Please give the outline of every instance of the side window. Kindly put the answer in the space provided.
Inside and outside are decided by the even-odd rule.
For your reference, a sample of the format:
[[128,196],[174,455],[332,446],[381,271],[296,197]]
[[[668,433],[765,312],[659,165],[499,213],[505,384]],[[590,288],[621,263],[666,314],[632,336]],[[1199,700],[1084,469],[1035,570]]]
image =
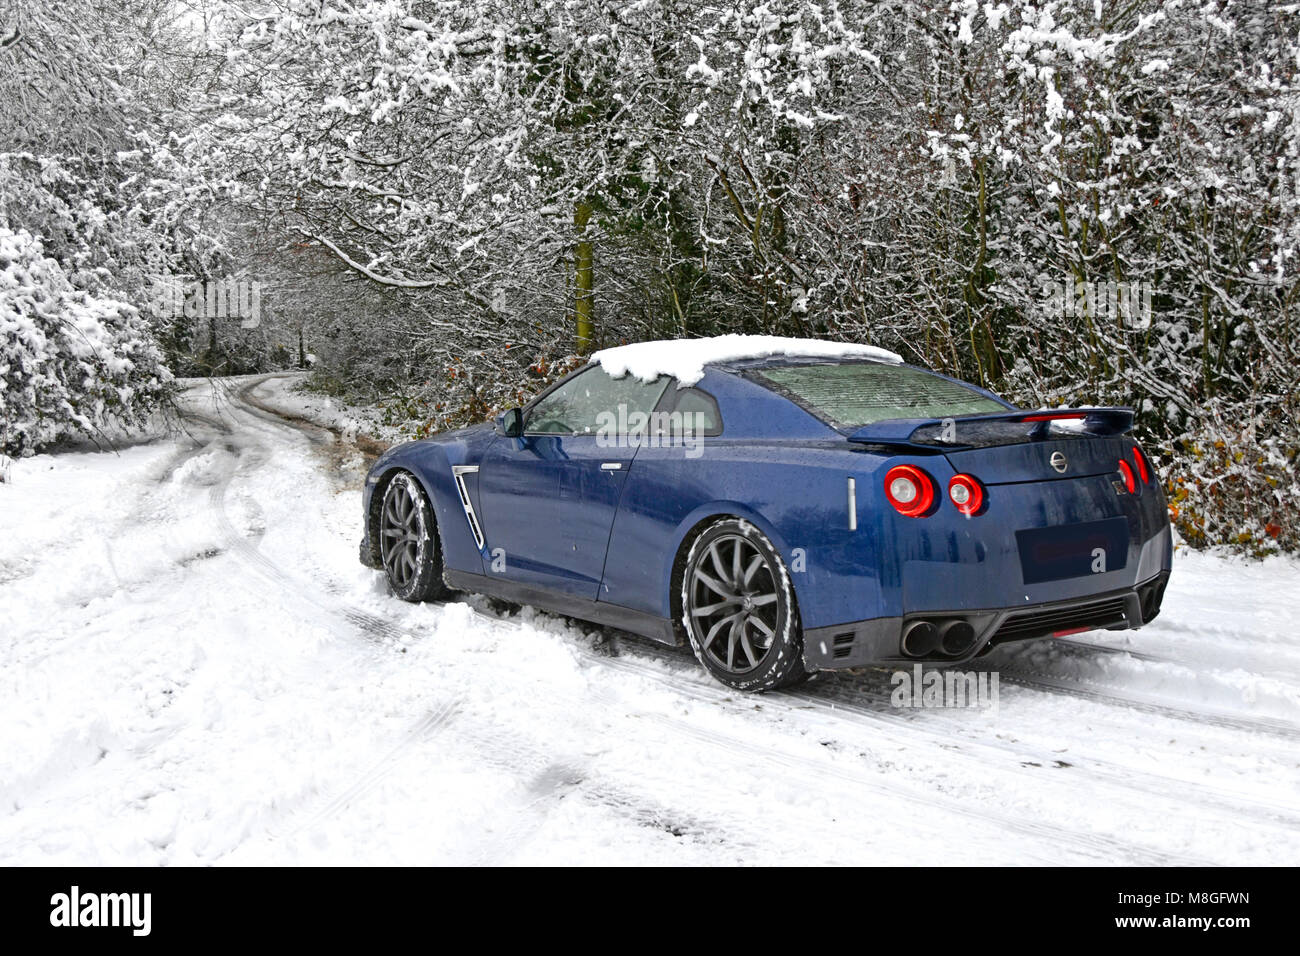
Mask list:
[[712,437],[722,434],[722,422],[717,403],[713,396],[697,388],[678,389],[676,400],[672,410],[681,414],[684,422],[689,421],[694,434]]
[[663,437],[689,435],[699,437],[716,437],[722,434],[722,421],[716,399],[705,391],[693,387],[668,389],[651,421],[651,433]]
[[546,395],[530,409],[525,425],[526,434],[595,435],[606,422],[624,423],[635,413],[648,414],[659,401],[670,379],[665,376],[648,383],[629,375],[616,380],[598,366],[584,371]]

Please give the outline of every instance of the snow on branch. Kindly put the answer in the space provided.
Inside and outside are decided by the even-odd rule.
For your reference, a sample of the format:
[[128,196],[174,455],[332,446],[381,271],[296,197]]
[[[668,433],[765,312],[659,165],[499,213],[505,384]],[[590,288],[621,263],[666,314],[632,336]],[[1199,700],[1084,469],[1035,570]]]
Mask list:
[[301,230],[303,236],[324,246],[346,265],[354,271],[379,284],[396,288],[417,289],[431,288],[444,284],[434,280],[412,280],[382,275],[353,259],[327,238]]

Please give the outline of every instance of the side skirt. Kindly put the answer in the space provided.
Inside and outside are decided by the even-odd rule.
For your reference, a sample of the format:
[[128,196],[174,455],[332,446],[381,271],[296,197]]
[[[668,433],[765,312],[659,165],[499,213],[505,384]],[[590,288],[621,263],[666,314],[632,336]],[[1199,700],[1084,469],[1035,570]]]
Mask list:
[[547,611],[634,633],[665,644],[677,646],[678,642],[671,621],[648,613],[533,586],[526,585],[500,578],[447,568],[443,576],[445,584],[452,589],[478,593],[517,604],[534,606]]

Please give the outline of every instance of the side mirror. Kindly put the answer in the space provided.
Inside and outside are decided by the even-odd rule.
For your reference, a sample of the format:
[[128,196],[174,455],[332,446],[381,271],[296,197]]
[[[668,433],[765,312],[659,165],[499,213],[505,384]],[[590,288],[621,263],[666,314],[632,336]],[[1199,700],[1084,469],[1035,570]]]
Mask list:
[[516,407],[507,410],[496,417],[495,422],[495,432],[504,437],[516,438],[523,435],[523,419],[522,410]]

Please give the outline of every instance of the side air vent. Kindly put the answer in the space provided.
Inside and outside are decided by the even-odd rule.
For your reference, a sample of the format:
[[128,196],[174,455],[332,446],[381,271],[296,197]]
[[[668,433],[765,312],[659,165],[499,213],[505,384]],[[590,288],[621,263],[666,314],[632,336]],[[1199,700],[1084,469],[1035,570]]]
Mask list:
[[855,633],[850,631],[841,633],[833,636],[832,641],[833,648],[832,653],[833,658],[842,659],[851,655],[853,648],[855,637]]
[[465,474],[479,473],[479,465],[458,465],[452,467],[453,476],[466,518],[478,549],[482,550],[484,546],[484,536],[471,501],[464,478]]

